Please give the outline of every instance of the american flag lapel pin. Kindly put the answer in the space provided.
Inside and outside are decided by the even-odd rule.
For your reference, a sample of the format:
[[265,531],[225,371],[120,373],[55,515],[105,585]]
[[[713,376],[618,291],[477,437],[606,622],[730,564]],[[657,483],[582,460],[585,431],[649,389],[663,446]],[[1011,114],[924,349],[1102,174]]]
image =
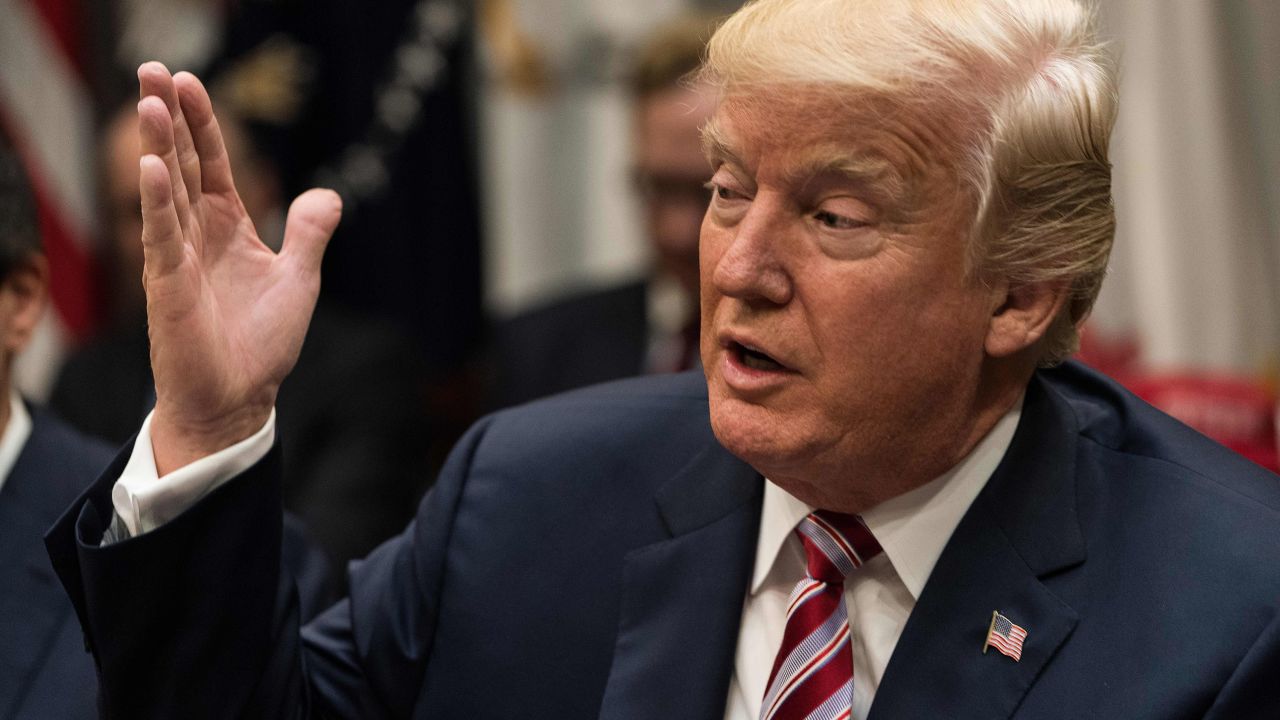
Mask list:
[[1020,660],[1023,644],[1028,634],[1026,629],[1016,624],[997,610],[993,612],[991,621],[983,649],[983,654],[986,654],[988,648],[993,648],[1016,661]]

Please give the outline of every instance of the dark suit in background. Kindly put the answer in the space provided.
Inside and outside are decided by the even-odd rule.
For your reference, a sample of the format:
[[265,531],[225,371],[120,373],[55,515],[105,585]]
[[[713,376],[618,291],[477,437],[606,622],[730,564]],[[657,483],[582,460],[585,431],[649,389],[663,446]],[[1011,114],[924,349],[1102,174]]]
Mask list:
[[69,503],[84,490],[87,475],[97,475],[111,460],[113,449],[101,441],[82,435],[44,413],[32,412],[32,431],[0,492],[0,718],[96,718],[97,679],[92,658],[86,651],[81,628],[49,562],[41,537]]
[[[50,549],[63,581],[92,627],[112,628],[91,637],[112,693],[110,710],[118,717],[290,717],[287,707],[348,717],[722,719],[742,606],[754,558],[763,480],[718,445],[710,431],[703,378],[691,373],[608,385],[505,411],[480,422],[462,441],[410,527],[351,571],[351,596],[295,635],[288,589],[264,554],[278,526],[277,451],[175,520],[146,536],[104,549],[97,541],[111,517],[110,489],[125,460],[122,455],[50,535]],[[1147,406],[1105,378],[1072,364],[1032,378],[1012,446],[947,543],[900,637],[872,706],[871,720],[910,718],[1275,718],[1280,712],[1275,673],[1280,661],[1280,480]],[[1029,630],[1020,662],[981,650],[992,610],[999,610]],[[236,584],[210,585],[209,577],[237,577]]]
[[[427,440],[434,430],[425,417],[425,403],[421,395],[421,365],[410,344],[389,329],[323,305],[316,312],[297,365],[282,386],[277,407],[279,436],[287,467],[283,487],[285,507],[296,514],[340,567],[366,553],[405,526],[423,491]],[[155,402],[145,323],[141,319],[103,336],[72,355],[63,370],[50,401],[51,407],[79,429],[121,444],[132,436]]]
[[576,294],[513,317],[496,325],[493,342],[497,391],[493,403],[495,407],[502,407],[593,384],[638,375],[644,372],[648,346],[647,283],[637,282]]

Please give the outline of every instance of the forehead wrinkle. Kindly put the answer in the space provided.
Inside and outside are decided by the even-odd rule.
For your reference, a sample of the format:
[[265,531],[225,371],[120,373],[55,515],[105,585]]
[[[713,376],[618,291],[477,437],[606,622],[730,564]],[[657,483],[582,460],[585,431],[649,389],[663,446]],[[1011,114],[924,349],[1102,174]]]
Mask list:
[[[828,127],[824,130],[806,127],[788,129],[776,124],[784,121],[775,115],[768,117],[766,133],[772,138],[772,151],[776,152],[791,143],[800,144],[799,148],[771,162],[779,173],[776,179],[793,187],[802,187],[827,173],[834,173],[869,193],[872,199],[896,207],[897,213],[908,212],[918,199],[920,175],[928,159],[910,144],[923,138],[915,129],[901,129],[893,148],[903,156],[897,159],[886,156],[880,149],[851,147],[849,142],[822,138],[822,134],[846,136],[853,131],[848,128]],[[733,118],[724,116],[728,103],[722,103],[720,109],[701,128],[703,152],[713,169],[723,161],[747,171],[751,169],[740,154],[733,133]],[[745,107],[758,112],[758,98],[737,97],[734,109]]]
[[906,187],[906,181],[894,164],[886,159],[873,154],[862,154],[850,152],[841,147],[817,146],[804,151],[794,164],[787,168],[786,177],[789,182],[796,184],[806,184],[813,179],[824,175],[835,174],[856,185],[875,190],[877,194],[895,198],[902,195]]

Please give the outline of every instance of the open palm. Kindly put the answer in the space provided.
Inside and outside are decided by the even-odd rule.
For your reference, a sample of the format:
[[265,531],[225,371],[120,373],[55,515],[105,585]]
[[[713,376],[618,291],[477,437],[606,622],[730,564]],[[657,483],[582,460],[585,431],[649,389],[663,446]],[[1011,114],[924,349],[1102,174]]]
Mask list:
[[146,63],[138,71],[142,99],[138,107],[143,156],[140,160],[146,290],[152,365],[158,398],[150,432],[158,470],[163,474],[251,435],[267,420],[279,386],[296,361],[318,294],[321,255],[341,215],[341,202],[333,191],[312,189],[297,198],[289,209],[282,251],[277,255],[261,242],[237,194],[222,137],[207,92],[197,78],[185,72],[173,76],[159,63]]

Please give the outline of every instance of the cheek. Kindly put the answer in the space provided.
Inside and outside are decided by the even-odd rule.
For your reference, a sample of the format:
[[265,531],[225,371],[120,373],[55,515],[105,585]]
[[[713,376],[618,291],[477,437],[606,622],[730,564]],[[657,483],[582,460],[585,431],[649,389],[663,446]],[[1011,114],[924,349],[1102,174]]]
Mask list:
[[848,394],[880,396],[900,394],[903,384],[922,387],[953,377],[962,358],[981,355],[981,313],[975,307],[972,296],[949,289],[941,278],[919,276],[913,273],[895,273],[883,264],[865,266],[867,272],[834,274],[804,299],[806,314],[824,365],[824,374],[832,384],[830,396],[848,403]]

